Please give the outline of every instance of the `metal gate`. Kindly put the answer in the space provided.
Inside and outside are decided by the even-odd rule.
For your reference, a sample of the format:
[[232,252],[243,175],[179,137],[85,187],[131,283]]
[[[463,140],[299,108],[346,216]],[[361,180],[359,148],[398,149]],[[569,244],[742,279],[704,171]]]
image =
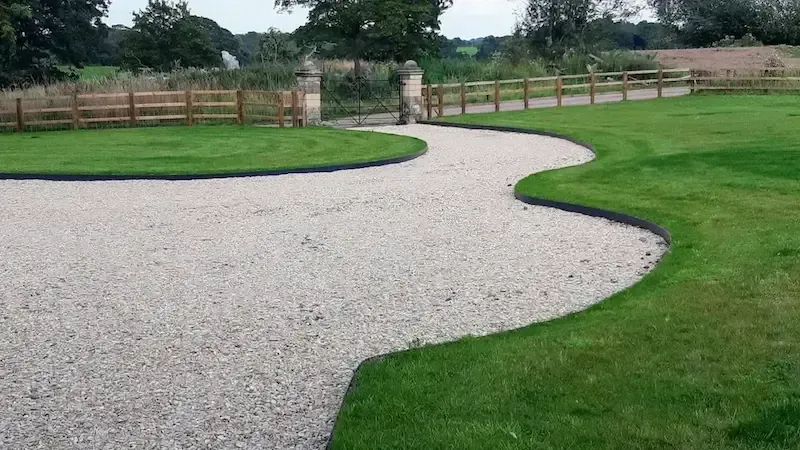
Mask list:
[[324,122],[345,126],[352,125],[379,124],[399,124],[402,107],[402,98],[400,84],[395,80],[387,80],[369,79],[363,76],[338,79],[333,76],[325,76],[322,82],[321,115]]

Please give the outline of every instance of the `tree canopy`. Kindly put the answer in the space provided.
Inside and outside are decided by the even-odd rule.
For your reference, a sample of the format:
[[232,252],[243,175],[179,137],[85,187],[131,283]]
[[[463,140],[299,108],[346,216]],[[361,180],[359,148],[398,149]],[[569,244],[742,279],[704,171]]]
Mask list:
[[551,57],[563,54],[568,49],[586,51],[592,46],[595,40],[590,32],[594,30],[593,24],[600,20],[611,21],[628,18],[637,11],[636,6],[629,0],[528,0],[524,15],[522,26],[531,39],[538,53]]
[[296,33],[304,40],[322,43],[326,42],[334,44],[328,51],[330,56],[347,58],[355,60],[390,60],[401,61],[418,58],[425,55],[438,55],[440,44],[439,35],[441,14],[452,5],[452,0],[276,0],[276,6],[285,9],[295,6],[303,6],[310,9],[308,23]]
[[47,77],[59,78],[67,75],[55,67],[56,62],[81,66],[96,52],[98,43],[102,41],[107,28],[99,20],[107,13],[108,0],[4,0],[0,5],[0,68],[0,85],[6,85],[40,81]]
[[766,44],[779,44],[800,45],[800,0],[650,0],[650,4],[656,12],[661,22],[678,30],[682,45],[703,47],[709,46],[731,37],[740,38],[750,35]]
[[167,71],[180,67],[194,67],[198,68],[217,67],[221,65],[221,55],[212,39],[208,29],[209,23],[190,15],[186,2],[180,1],[174,3],[168,0],[150,0],[145,9],[134,14],[134,27],[125,33],[122,43],[122,68],[136,71],[147,68],[163,71]]

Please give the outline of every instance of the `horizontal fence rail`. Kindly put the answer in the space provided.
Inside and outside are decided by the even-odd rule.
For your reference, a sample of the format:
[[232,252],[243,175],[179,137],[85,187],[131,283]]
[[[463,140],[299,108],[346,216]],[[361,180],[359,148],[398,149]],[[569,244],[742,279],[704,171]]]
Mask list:
[[0,100],[0,132],[51,129],[77,129],[97,127],[122,127],[151,126],[161,124],[183,124],[190,126],[200,123],[223,123],[303,127],[307,122],[303,91],[211,90],[185,91],[139,92],[88,94],[74,94],[70,96],[57,96]]
[[647,70],[595,73],[506,80],[469,82],[432,85],[423,86],[424,109],[428,119],[444,116],[447,108],[459,108],[462,114],[466,113],[471,105],[493,105],[495,111],[500,111],[504,102],[521,101],[523,109],[529,109],[531,100],[542,99],[549,99],[553,102],[552,106],[563,106],[567,97],[580,95],[589,96],[589,103],[595,103],[598,95],[612,93],[621,94],[621,100],[628,100],[630,92],[641,90],[653,90],[653,97],[663,98],[665,88],[678,87],[689,89],[693,88],[692,73],[691,69],[661,69],[659,70]]
[[767,92],[774,91],[778,92],[795,91],[800,91],[800,70],[785,68],[773,68],[775,69],[743,70],[693,71],[691,75],[693,92],[704,91],[738,91]]

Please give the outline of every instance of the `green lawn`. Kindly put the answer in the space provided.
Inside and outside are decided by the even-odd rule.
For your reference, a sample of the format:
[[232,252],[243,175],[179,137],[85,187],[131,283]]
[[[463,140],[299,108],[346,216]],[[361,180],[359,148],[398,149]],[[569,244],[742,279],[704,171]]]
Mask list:
[[580,314],[504,334],[415,350],[365,366],[343,408],[335,434],[333,449],[800,449],[800,98],[784,96],[696,97],[456,117],[459,122],[524,127],[563,133],[596,145],[599,159],[587,165],[535,175],[521,181],[515,188],[530,195],[605,208],[646,218],[670,229],[674,238],[673,249],[657,269],[636,286]]
[[479,51],[478,47],[472,46],[463,46],[456,49],[457,53],[466,54],[464,55],[471,56],[475,56]]
[[416,139],[377,133],[316,128],[278,128],[219,126],[176,127],[170,127],[68,131],[59,131],[0,135],[0,173],[95,175],[196,175],[223,174],[325,166],[376,161],[416,153],[425,147],[425,143]]
[[84,68],[80,69],[68,66],[59,66],[60,69],[67,71],[73,71],[79,74],[82,80],[100,80],[108,77],[118,72],[119,72],[119,67],[111,66],[85,66]]

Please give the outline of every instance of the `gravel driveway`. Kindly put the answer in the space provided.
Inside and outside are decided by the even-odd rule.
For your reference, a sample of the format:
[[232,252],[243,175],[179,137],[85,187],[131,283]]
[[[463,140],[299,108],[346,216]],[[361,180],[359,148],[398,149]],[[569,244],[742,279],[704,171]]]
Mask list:
[[599,219],[524,204],[512,198],[512,184],[532,172],[582,163],[593,157],[585,148],[553,138],[418,125],[384,130],[417,136],[429,142],[429,154],[401,165],[325,174],[177,182],[146,181],[69,183],[36,181],[0,181],[0,448],[109,448],[247,448],[314,449],[323,447],[354,367],[368,356],[409,347],[409,342],[438,342],[510,329],[580,310],[636,282],[666,250],[662,240],[649,232]]

